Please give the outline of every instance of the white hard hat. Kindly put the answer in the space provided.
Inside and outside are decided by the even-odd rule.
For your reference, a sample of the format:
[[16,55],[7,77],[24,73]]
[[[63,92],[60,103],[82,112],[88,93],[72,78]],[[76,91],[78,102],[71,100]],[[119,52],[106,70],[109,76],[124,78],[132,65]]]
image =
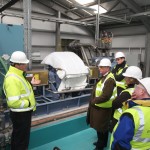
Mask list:
[[111,61],[107,58],[103,58],[100,62],[98,66],[107,66],[111,67]]
[[140,68],[136,66],[129,66],[125,72],[124,74],[123,72],[123,76],[127,77],[131,77],[137,79],[142,79],[142,72]]
[[140,84],[142,84],[143,88],[144,86],[147,91],[150,96],[150,77],[145,77],[147,78],[144,78],[140,80],[139,79]]
[[26,56],[24,52],[20,51],[17,51],[13,52],[11,56],[10,61],[14,63],[20,63],[25,64],[29,63],[29,61]]
[[117,52],[115,55],[115,59],[123,57],[125,58],[125,54],[122,52]]

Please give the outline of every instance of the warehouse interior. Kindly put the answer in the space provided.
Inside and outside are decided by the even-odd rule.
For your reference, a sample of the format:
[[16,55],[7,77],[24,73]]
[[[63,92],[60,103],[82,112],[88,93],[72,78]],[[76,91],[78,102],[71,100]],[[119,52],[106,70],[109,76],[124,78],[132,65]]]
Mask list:
[[[10,133],[7,131],[7,127],[3,124],[8,124],[9,112],[5,107],[6,103],[2,90],[3,88],[3,80],[9,65],[9,59],[12,53],[17,50],[25,52],[29,60],[28,73],[28,78],[31,82],[30,74],[38,75],[38,79],[42,81],[40,85],[34,87],[35,94],[38,105],[37,110],[33,115],[33,120],[32,125],[33,127],[43,123],[52,122],[60,119],[79,114],[86,113],[93,85],[96,81],[99,75],[97,71],[97,58],[101,60],[103,57],[107,57],[111,59],[113,64],[115,52],[121,51],[125,54],[128,65],[132,65],[140,67],[144,77],[150,77],[150,46],[149,42],[150,38],[150,0],[66,0],[0,0],[0,59],[1,67],[0,73],[1,77],[0,88],[0,129],[5,135],[7,132],[7,140],[2,144],[6,146],[9,142],[8,138]],[[52,90],[49,86],[53,84],[49,79],[49,69],[48,64],[55,64],[57,69],[60,65],[68,66],[68,72],[75,73],[80,73],[81,77],[78,81],[76,77],[71,76],[72,81],[68,78],[63,80],[59,89]],[[31,140],[32,143],[36,137],[36,134],[44,134],[37,129],[33,129],[33,134]],[[35,150],[44,149],[37,144],[30,145],[30,149]],[[57,145],[56,140],[51,137],[53,140],[52,146]],[[73,54],[68,53],[68,51],[77,54],[81,60],[80,60]],[[79,84],[77,88],[72,86],[76,81]],[[82,115],[77,119],[84,120],[86,116]],[[67,52],[64,54],[57,55],[55,52]],[[56,126],[56,130],[60,128],[58,121],[55,125]],[[69,68],[69,61],[74,71]],[[44,143],[47,141],[41,141],[41,146]],[[77,124],[76,120],[73,124]],[[77,127],[82,131],[81,127]],[[60,134],[58,138],[62,138]],[[70,149],[64,148],[64,150],[68,150]],[[66,125],[71,126],[70,124],[69,123]],[[50,132],[53,132],[51,128]],[[85,126],[84,122],[82,125]],[[67,134],[69,135],[69,130]],[[73,148],[69,150],[74,150]]]

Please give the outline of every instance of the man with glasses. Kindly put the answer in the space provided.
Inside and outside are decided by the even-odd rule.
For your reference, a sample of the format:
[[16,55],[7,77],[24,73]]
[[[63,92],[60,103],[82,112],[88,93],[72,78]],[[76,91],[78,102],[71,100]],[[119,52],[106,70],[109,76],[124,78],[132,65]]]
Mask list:
[[114,138],[111,146],[111,150],[129,150],[133,149],[140,150],[146,150],[150,149],[150,77],[149,77],[139,80],[139,84],[135,86],[135,89],[132,95],[132,100],[128,100],[127,105],[129,109],[126,110],[121,116],[119,121],[114,130],[113,137]]
[[[32,113],[36,108],[36,104],[34,95],[32,87],[30,84],[26,79],[24,74],[27,68],[27,65],[29,62],[24,52],[18,51],[16,51],[12,53],[10,60],[10,66],[8,71],[5,77],[3,86],[5,95],[6,95],[7,104],[10,109],[10,117],[12,121],[13,125],[13,130],[11,140],[11,150],[27,150],[28,148],[30,133],[31,121],[31,117]],[[32,80],[32,81],[34,85],[34,80]]]
[[126,70],[128,66],[126,63],[125,56],[123,52],[117,52],[115,55],[115,57],[117,64],[112,70],[112,74],[113,73],[117,83],[117,92],[118,96],[120,94],[122,90],[126,89],[126,84],[124,78],[124,76],[122,75]]
[[115,98],[117,95],[116,84],[115,79],[113,75],[110,71],[111,67],[111,63],[109,59],[107,58],[103,58],[98,65],[100,74],[102,75],[96,84],[93,89],[92,96],[91,100],[89,104],[87,119],[87,123],[89,123],[91,127],[95,129],[97,133],[97,136],[98,140],[94,143],[92,143],[96,146],[95,150],[103,150],[105,146],[106,147],[107,147],[108,135],[108,129],[111,116],[112,108],[112,102]]

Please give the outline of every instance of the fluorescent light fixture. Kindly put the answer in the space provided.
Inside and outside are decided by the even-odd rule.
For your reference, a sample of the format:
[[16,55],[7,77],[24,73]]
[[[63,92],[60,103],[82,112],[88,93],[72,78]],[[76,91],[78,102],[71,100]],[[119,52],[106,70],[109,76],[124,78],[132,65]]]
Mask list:
[[[99,14],[106,13],[107,11],[107,10],[100,6],[99,7]],[[94,13],[98,13],[98,5],[94,5],[89,7],[92,8],[96,10],[95,12],[94,10]]]
[[74,0],[77,2],[82,5],[88,4],[89,3],[94,2],[94,0]]
[[83,11],[87,13],[92,16],[92,14],[87,11],[83,9]]
[[67,1],[72,4],[72,2],[68,0],[65,1]]

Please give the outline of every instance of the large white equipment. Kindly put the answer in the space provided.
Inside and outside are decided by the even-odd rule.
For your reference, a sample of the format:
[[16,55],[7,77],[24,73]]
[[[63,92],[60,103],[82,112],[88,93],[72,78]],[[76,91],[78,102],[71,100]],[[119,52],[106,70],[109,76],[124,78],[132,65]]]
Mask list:
[[58,91],[71,90],[83,89],[84,88],[87,86],[87,78],[89,74],[89,69],[83,62],[80,58],[79,56],[72,52],[53,52],[44,58],[44,60],[40,63],[44,64],[49,65],[56,69],[57,70],[56,72],[58,76],[61,80],[61,82],[58,88]]

